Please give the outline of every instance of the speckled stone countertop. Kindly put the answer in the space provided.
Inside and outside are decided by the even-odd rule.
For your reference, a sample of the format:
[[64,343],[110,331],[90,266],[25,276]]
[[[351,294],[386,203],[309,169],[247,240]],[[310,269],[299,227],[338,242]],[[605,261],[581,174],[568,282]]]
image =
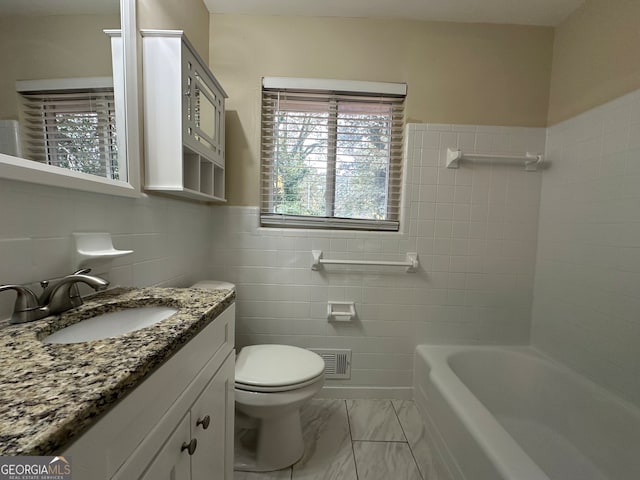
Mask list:
[[[0,455],[49,455],[60,453],[69,442],[79,436],[120,399],[137,386],[172,355],[210,323],[234,301],[235,293],[230,290],[216,290],[161,288],[118,288],[93,295],[81,306],[61,315],[19,325],[11,325],[0,329]],[[55,331],[94,315],[127,308],[162,305],[178,309],[178,313],[152,326],[113,338],[72,344],[45,344],[40,340]]]

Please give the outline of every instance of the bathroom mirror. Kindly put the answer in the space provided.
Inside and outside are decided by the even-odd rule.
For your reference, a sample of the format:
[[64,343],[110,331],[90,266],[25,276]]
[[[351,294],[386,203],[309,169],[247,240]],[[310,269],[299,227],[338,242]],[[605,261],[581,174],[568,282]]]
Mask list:
[[139,196],[139,139],[137,106],[135,0],[1,0],[0,5],[0,38],[3,48],[0,54],[0,148],[0,177],[28,182],[117,195]]

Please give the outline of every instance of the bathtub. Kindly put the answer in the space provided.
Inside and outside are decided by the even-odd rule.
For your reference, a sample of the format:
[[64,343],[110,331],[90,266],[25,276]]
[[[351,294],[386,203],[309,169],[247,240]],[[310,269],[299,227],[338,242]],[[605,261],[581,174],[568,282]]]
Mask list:
[[436,456],[447,476],[454,480],[640,480],[640,410],[625,402],[569,369],[545,357],[530,347],[422,346],[416,348],[414,373],[415,403],[425,421],[427,433]]

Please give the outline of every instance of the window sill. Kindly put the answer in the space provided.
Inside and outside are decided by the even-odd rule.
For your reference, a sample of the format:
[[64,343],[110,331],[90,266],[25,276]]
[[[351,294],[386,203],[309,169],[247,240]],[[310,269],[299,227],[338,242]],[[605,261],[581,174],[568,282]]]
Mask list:
[[0,178],[63,188],[123,197],[136,198],[141,197],[141,193],[130,184],[122,181],[112,180],[96,176],[64,169],[59,167],[48,165],[3,154],[0,154]]
[[260,227],[265,228],[289,228],[310,230],[315,229],[342,231],[390,232],[395,233],[400,230],[398,221],[384,220],[373,220],[353,219],[334,217],[321,217],[290,215],[286,215],[263,213],[260,217]]

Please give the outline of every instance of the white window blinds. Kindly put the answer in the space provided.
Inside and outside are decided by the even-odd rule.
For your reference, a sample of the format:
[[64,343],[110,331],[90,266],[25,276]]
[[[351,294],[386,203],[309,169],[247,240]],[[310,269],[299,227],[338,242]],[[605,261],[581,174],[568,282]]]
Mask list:
[[20,93],[22,101],[22,118],[21,122],[24,134],[23,145],[27,158],[40,162],[72,170],[113,179],[119,179],[117,150],[115,102],[113,88],[102,91],[90,90],[24,92]]
[[[398,231],[402,173],[402,151],[404,119],[404,93],[381,94],[364,92],[267,87],[263,87],[262,93],[261,192],[261,224],[265,226],[290,226],[306,228],[331,228]],[[349,82],[339,82],[348,88]],[[357,82],[359,86],[367,82]]]

